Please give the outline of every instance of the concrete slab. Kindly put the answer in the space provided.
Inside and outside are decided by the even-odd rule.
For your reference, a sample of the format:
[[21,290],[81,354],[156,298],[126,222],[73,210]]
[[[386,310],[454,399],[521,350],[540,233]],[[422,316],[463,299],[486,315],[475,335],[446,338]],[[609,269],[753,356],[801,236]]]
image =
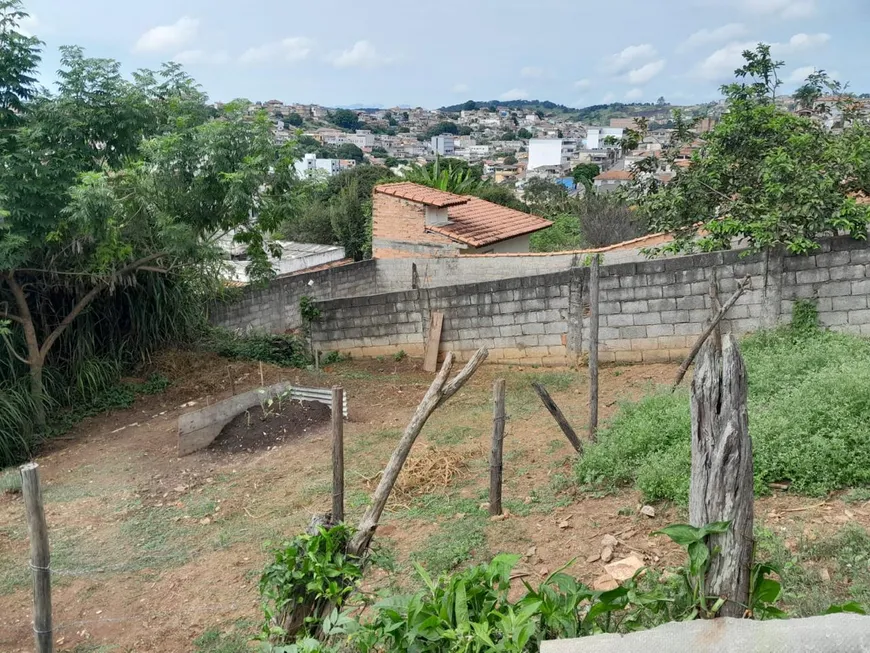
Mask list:
[[729,619],[702,620],[684,623],[670,623],[651,630],[627,635],[604,635],[575,639],[543,642],[540,653],[665,653],[669,652],[716,653],[870,653],[870,617],[851,614],[836,614],[803,619],[760,621]]

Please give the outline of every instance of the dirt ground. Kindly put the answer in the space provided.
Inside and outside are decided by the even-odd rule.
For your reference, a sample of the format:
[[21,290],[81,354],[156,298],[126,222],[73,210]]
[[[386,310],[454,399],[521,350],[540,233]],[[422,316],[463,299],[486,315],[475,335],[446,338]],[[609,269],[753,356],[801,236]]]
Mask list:
[[[193,640],[211,627],[256,626],[260,618],[256,584],[270,545],[299,532],[313,515],[330,506],[330,442],[328,422],[314,420],[298,436],[274,439],[266,448],[244,445],[210,449],[179,459],[176,454],[176,425],[179,415],[229,396],[231,375],[238,393],[260,385],[259,366],[192,352],[170,352],[156,359],[153,368],[174,381],[164,394],[140,398],[132,408],[86,420],[38,457],[52,544],[55,635],[59,651],[185,652],[194,650]],[[409,560],[432,554],[434,537],[452,524],[473,520],[485,533],[485,544],[476,544],[468,556],[477,560],[502,551],[525,555],[517,571],[534,580],[577,558],[569,571],[590,584],[603,573],[603,562],[596,560],[604,534],[617,536],[616,558],[636,552],[654,567],[681,563],[680,553],[651,532],[686,517],[681,508],[660,504],[652,518],[640,514],[639,496],[631,490],[603,496],[578,492],[571,483],[573,451],[528,385],[533,380],[542,380],[578,431],[585,431],[588,391],[583,371],[486,366],[447,404],[433,415],[412,455],[421,478],[406,478],[376,537],[391,563],[369,575],[368,587],[413,585]],[[350,419],[345,428],[348,522],[358,521],[379,472],[431,379],[416,360],[340,363],[320,373],[263,366],[266,384],[283,380],[316,387],[344,386],[348,395]],[[0,651],[32,651],[31,614],[26,531],[21,496],[0,494]],[[850,520],[870,526],[868,507],[780,494],[757,502],[759,520],[791,540],[832,531]],[[505,519],[490,520],[480,505],[486,498],[492,383],[498,376],[508,379],[508,420],[505,445]],[[601,376],[602,417],[608,418],[621,400],[637,399],[674,376],[673,364],[605,368]]]

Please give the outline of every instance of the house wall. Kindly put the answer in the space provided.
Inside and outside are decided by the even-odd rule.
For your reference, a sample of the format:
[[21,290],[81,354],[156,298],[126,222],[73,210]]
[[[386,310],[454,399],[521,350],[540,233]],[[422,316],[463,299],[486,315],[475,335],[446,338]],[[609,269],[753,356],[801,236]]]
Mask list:
[[415,256],[453,256],[458,254],[462,246],[441,235],[430,233],[425,230],[425,205],[377,192],[373,196],[373,257],[377,259],[384,258],[403,258]]
[[[745,252],[734,251],[605,265],[600,270],[600,360],[607,362],[657,362],[682,360],[702,330],[711,313],[709,293],[710,278],[715,270],[723,300],[732,293],[740,280],[749,275],[752,284],[731,310],[722,327],[740,335],[790,320],[792,306],[797,299],[809,299],[817,305],[821,324],[836,331],[870,336],[870,250],[865,243],[842,237],[825,242],[817,254],[806,257],[744,256]],[[461,360],[483,345],[490,349],[491,360],[560,366],[577,362],[588,342],[588,268],[578,267],[566,270],[507,279],[319,302],[323,318],[315,325],[313,339],[321,351],[338,350],[358,356],[377,356],[403,350],[410,355],[422,355],[429,315],[434,309],[445,312],[441,351],[453,350]],[[504,263],[505,257],[491,257],[495,263]]]

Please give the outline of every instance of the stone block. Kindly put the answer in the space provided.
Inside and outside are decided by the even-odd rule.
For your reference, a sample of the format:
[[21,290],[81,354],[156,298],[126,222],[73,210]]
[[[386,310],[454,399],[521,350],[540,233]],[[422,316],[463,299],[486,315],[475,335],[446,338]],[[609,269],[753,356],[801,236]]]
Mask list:
[[599,307],[599,314],[603,316],[606,315],[618,314],[622,312],[621,308],[621,304],[618,302],[600,302]]
[[647,300],[641,300],[637,301],[629,301],[621,303],[621,312],[626,313],[638,313],[647,312],[649,309],[649,304]]
[[624,327],[620,328],[606,327],[599,327],[599,341],[605,340],[618,339],[625,336],[622,335],[622,329],[627,328],[636,328],[634,327]]
[[[657,338],[638,338],[629,340],[631,350],[636,351],[654,350],[659,348],[659,343]],[[625,347],[623,346],[617,348],[622,349]]]
[[705,281],[707,280],[707,270],[704,268],[692,268],[690,269],[675,271],[674,274],[675,283],[680,284],[688,284]]
[[634,289],[634,299],[644,299],[655,300],[663,297],[663,291],[661,286],[645,286]]
[[852,295],[865,295],[870,294],[870,279],[863,279],[865,280],[853,281],[851,283],[851,291]]
[[816,262],[816,267],[829,267],[829,268],[848,265],[850,262],[850,251],[837,251],[823,254],[818,254],[815,256]]
[[618,329],[620,339],[636,339],[648,337],[647,326],[631,326],[629,327],[622,327]]
[[845,311],[827,311],[825,312],[820,312],[819,317],[819,322],[825,326],[834,326],[848,323],[848,313]]
[[694,339],[690,337],[680,335],[680,336],[675,335],[673,336],[664,336],[656,338],[657,344],[659,349],[669,349],[682,348],[693,344]]
[[674,298],[665,298],[661,299],[654,299],[648,300],[648,309],[651,311],[672,311],[678,308],[677,304],[678,300]]
[[851,281],[838,281],[836,282],[829,282],[821,285],[818,290],[818,296],[823,297],[834,297],[852,294],[851,293]]
[[870,263],[870,248],[865,247],[864,249],[858,249],[850,251],[850,259],[851,263],[856,264],[865,264]]
[[662,322],[661,313],[657,311],[650,311],[634,315],[634,325],[641,326],[645,326],[654,324],[658,324]]
[[523,324],[521,328],[523,335],[535,335],[544,333],[544,328],[542,324],[528,323],[530,324]]
[[705,296],[685,296],[676,298],[676,309],[681,310],[703,309],[705,306]]
[[830,277],[832,281],[863,279],[866,275],[866,265],[847,265],[845,266],[835,267],[830,269]]
[[674,325],[674,335],[682,335],[689,336],[700,335],[703,330],[703,325],[700,323],[693,323],[687,322]]
[[783,269],[786,271],[801,271],[815,268],[816,266],[815,257],[807,256],[789,256],[783,260]]
[[636,316],[631,314],[618,314],[614,315],[602,316],[602,323],[608,327],[632,326],[635,325],[635,318],[641,315]]

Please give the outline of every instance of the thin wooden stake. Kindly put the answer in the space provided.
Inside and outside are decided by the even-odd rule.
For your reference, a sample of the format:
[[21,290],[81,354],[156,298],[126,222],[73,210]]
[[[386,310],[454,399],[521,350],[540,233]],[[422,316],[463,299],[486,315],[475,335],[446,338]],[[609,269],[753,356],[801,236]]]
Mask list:
[[540,383],[534,382],[532,385],[544,405],[553,417],[561,429],[577,452],[582,454],[583,450],[583,445],[576,433],[559,408],[547,391]]
[[589,439],[594,442],[597,436],[599,399],[599,357],[598,353],[599,345],[599,264],[599,258],[596,254],[592,260],[590,271],[590,325],[589,358],[590,391],[589,408],[590,413],[589,422]]
[[333,478],[332,495],[332,518],[334,523],[340,523],[344,521],[344,457],[343,434],[343,388],[337,386],[332,388],[332,442],[333,446],[332,453]]
[[504,379],[496,379],[493,386],[493,431],[490,456],[490,478],[489,515],[496,516],[502,514],[503,441],[504,437],[506,415],[505,406],[505,399],[506,383]]
[[688,356],[682,364],[679,369],[672,387],[672,391],[675,391],[683,379],[688,369],[700,351],[703,345],[708,338],[717,328],[719,324],[733,305],[734,305],[746,288],[750,285],[751,277],[747,275],[739,285],[733,294],[721,308],[717,314],[696,342]]
[[261,383],[261,387],[265,387],[264,376],[263,365],[262,360],[259,364],[259,372]]
[[235,381],[232,372],[231,368],[228,364],[227,368],[227,372],[230,384],[232,397],[236,395],[235,387]]
[[51,592],[50,551],[47,525],[45,519],[42,494],[37,463],[29,463],[21,466],[22,490],[25,507],[31,556],[30,565],[32,571],[34,614],[33,627],[37,653],[53,653],[53,638]]

